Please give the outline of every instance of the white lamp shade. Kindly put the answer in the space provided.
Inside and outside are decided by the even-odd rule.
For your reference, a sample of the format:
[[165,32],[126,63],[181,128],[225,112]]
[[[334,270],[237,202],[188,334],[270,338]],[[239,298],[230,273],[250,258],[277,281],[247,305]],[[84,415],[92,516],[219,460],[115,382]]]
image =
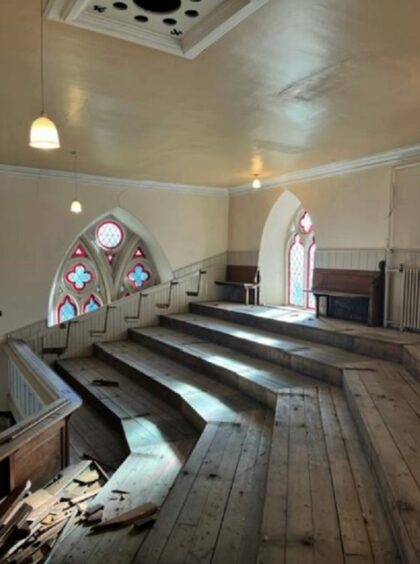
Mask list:
[[56,126],[50,119],[42,115],[32,123],[30,133],[30,147],[47,150],[60,148],[60,142],[58,132]]
[[258,189],[261,188],[261,180],[257,177],[253,180],[252,185],[252,186],[254,189]]
[[76,200],[74,200],[71,204],[70,211],[73,213],[77,214],[82,212],[82,205],[80,201]]

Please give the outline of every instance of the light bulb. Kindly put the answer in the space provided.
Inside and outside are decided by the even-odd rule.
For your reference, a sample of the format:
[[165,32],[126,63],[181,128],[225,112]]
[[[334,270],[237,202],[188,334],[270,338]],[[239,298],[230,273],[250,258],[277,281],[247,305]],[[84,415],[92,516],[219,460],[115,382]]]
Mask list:
[[30,147],[47,150],[60,148],[60,144],[58,132],[56,126],[50,119],[43,115],[42,115],[32,123],[30,133]]
[[252,183],[252,187],[255,189],[257,189],[261,188],[261,180],[257,177],[255,177]]
[[71,204],[70,211],[73,213],[78,214],[82,212],[82,206],[81,202],[77,200],[73,200]]

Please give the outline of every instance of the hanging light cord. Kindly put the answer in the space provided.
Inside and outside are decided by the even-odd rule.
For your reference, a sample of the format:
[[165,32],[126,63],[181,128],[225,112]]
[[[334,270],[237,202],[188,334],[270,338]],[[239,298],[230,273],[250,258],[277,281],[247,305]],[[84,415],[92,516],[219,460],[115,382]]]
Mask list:
[[41,21],[41,26],[40,55],[40,61],[41,83],[41,115],[45,115],[45,99],[44,76],[44,29],[43,6],[43,0],[40,0],[40,5],[41,15],[40,13]]
[[72,154],[74,158],[74,199],[78,201],[78,173],[77,156],[77,152],[73,150]]

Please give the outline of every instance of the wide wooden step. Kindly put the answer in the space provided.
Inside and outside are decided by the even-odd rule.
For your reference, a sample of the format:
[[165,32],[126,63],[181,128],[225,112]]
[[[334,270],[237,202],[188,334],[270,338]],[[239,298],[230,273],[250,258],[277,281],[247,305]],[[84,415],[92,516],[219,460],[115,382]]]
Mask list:
[[361,354],[385,360],[400,362],[403,357],[404,347],[411,344],[420,346],[420,336],[412,333],[402,333],[395,330],[370,327],[357,323],[338,320],[323,317],[316,319],[313,313],[284,307],[278,308],[263,306],[250,306],[229,302],[210,302],[206,303],[190,303],[190,309],[191,313],[208,316],[259,329],[291,337],[328,345]]
[[323,389],[309,388],[284,389],[279,392],[272,438],[258,564],[324,563],[328,564],[363,563],[394,564],[400,561],[394,541],[383,512],[376,487],[364,455],[342,393],[339,389],[331,387]]
[[252,397],[274,409],[278,390],[284,386],[307,385],[323,385],[319,381],[287,368],[279,367],[273,364],[257,359],[223,346],[201,339],[189,334],[162,327],[130,331],[131,340],[151,348],[158,353],[162,353],[171,358],[198,371],[206,373]]
[[274,333],[240,325],[202,315],[188,314],[166,315],[161,316],[161,321],[163,325],[177,331],[190,334],[204,340],[219,344],[262,359],[320,379],[330,383],[340,385],[343,368],[370,362],[371,358],[332,347],[290,337],[284,337]]
[[[164,438],[171,443],[198,436],[196,432],[180,414],[177,410],[171,408],[151,393],[141,389],[132,379],[96,358],[90,357],[59,361],[56,364],[56,369],[82,396],[92,402],[98,407],[120,427],[128,441],[133,440],[138,444],[139,439],[135,438],[135,434],[130,428],[130,433],[126,433],[130,421],[134,421],[139,428],[138,432],[144,445],[160,441]],[[99,380],[116,384],[115,386],[98,385],[94,383]]]
[[191,369],[131,341],[122,341],[96,344],[94,348],[95,355],[117,371],[131,378],[141,387],[156,395],[182,413],[198,430],[202,431],[207,423],[214,421],[234,422],[240,419],[241,413],[261,408],[261,404],[243,394],[240,391]]
[[404,562],[411,564],[420,562],[420,384],[401,366],[378,361],[374,370],[369,371],[353,370],[345,371],[343,382],[344,391],[351,411],[356,422],[372,469],[376,477],[385,507],[397,539]]
[[262,412],[256,412],[250,420],[239,423],[211,423],[205,429],[196,448],[178,478],[161,511],[160,516],[150,535],[139,551],[134,562],[139,564],[164,563],[180,564],[186,562],[256,562],[259,542],[258,532],[261,520],[272,421]]

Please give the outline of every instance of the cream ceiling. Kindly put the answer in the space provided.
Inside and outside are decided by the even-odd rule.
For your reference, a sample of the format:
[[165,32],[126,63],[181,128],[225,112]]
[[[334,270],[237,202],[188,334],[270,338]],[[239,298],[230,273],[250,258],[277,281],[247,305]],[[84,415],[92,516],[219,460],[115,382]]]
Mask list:
[[339,160],[351,159],[420,141],[420,2],[412,0],[272,0],[192,61],[63,24],[46,21],[46,74],[47,112],[60,129],[62,149],[47,154],[28,147],[29,126],[40,110],[39,79],[39,0],[0,0],[0,163],[72,170],[71,150],[78,150],[81,171],[92,174],[209,186],[231,186],[245,183],[252,173],[261,169],[262,177],[270,177]]

